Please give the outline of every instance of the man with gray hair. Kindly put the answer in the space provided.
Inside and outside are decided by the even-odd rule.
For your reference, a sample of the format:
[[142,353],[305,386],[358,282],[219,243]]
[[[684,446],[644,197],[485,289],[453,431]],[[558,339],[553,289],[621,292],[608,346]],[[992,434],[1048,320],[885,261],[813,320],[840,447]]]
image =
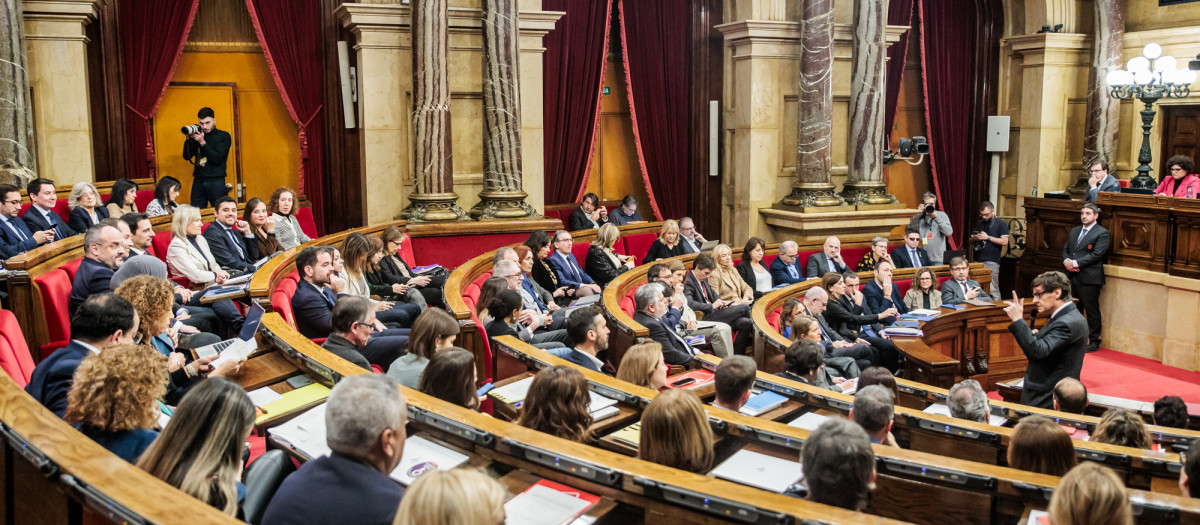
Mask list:
[[514,247],[505,246],[496,250],[496,251],[493,257],[493,266],[503,260],[511,260],[519,263]]
[[989,417],[989,406],[986,395],[978,382],[972,379],[964,379],[950,389],[947,402],[952,417],[983,423],[988,423]]
[[327,444],[332,454],[308,462],[284,480],[265,511],[262,521],[264,525],[314,524],[321,525],[341,525],[346,523],[386,525],[392,523],[405,490],[389,475],[401,461],[406,435],[406,403],[397,381],[385,375],[363,374],[346,377],[337,383],[328,397],[325,420]]
[[[868,342],[847,341],[827,324],[823,316],[829,297],[827,292],[819,286],[813,286],[807,290],[801,302],[803,313],[817,320],[821,335],[821,343],[825,350],[825,357],[830,358],[849,358],[855,361],[858,370],[863,370],[875,365],[878,358],[877,353]],[[827,364],[842,372],[843,377],[853,378],[858,376],[850,373],[850,367],[842,364],[832,359],[827,359]]]
[[852,510],[859,510],[866,504],[869,492],[873,489],[876,475],[875,460],[869,436],[860,426],[840,417],[831,417],[809,436],[803,445],[800,455],[803,473],[808,490],[807,500]]
[[707,239],[696,230],[694,220],[689,217],[684,217],[679,220],[678,224],[680,231],[680,241],[685,253],[699,253],[701,248]]
[[116,227],[101,224],[89,227],[84,234],[84,254],[73,281],[68,306],[68,314],[73,315],[77,308],[91,295],[110,291],[111,279],[123,260],[122,253],[125,249],[124,236]]
[[927,253],[930,260],[930,265],[936,266],[941,265],[946,248],[946,239],[955,232],[947,214],[938,212],[937,197],[933,192],[926,192],[922,197],[922,203],[919,212],[913,216],[906,229],[916,231],[920,238],[920,242]]
[[894,414],[894,396],[892,391],[881,385],[876,384],[867,386],[858,390],[855,395],[853,404],[849,413],[849,417],[866,431],[872,444],[881,444],[898,447],[891,433]]
[[532,342],[536,344],[553,342],[566,343],[567,339],[567,332],[562,327],[565,323],[566,309],[561,309],[555,312],[544,310],[544,306],[529,294],[523,286],[525,276],[516,262],[506,259],[495,263],[492,276],[507,280],[508,289],[516,291],[521,295],[524,308],[521,312],[518,321],[532,332]]
[[781,243],[779,247],[779,254],[769,267],[772,282],[775,286],[795,284],[805,279],[805,272],[798,259],[798,244],[790,239]]
[[647,328],[651,339],[661,344],[665,362],[674,365],[684,365],[691,361],[695,351],[669,327],[677,325],[680,314],[679,302],[683,300],[679,294],[675,295],[676,305],[670,304],[664,294],[664,283],[648,283],[638,288],[634,293],[635,309],[634,320]]

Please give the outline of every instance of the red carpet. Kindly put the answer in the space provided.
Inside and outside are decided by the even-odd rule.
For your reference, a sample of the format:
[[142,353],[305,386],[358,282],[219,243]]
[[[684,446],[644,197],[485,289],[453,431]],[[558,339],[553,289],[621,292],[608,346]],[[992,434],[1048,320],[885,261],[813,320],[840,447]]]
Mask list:
[[1153,360],[1106,349],[1086,355],[1081,375],[1081,379],[1088,388],[1089,392],[1141,401],[1152,402],[1165,395],[1179,395],[1186,403],[1200,403],[1200,372],[1192,372],[1168,366]]

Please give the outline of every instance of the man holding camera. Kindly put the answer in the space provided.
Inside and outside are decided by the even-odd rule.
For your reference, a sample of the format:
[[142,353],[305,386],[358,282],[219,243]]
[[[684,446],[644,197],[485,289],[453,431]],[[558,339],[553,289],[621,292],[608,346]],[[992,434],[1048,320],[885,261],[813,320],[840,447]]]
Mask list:
[[974,259],[981,263],[992,272],[990,293],[992,300],[998,302],[1002,297],[999,290],[999,272],[1003,246],[1007,246],[1009,237],[1009,227],[1005,222],[995,216],[994,206],[991,202],[985,201],[979,206],[980,220],[976,223],[974,231],[971,237],[975,243],[974,248]]
[[953,228],[947,215],[937,211],[937,196],[931,192],[926,192],[922,198],[922,211],[915,215],[910,221],[907,229],[917,231],[920,235],[920,241],[928,256],[930,265],[941,265],[946,247],[946,239],[953,234]]
[[211,108],[205,107],[198,111],[199,124],[186,126],[181,130],[186,137],[182,156],[194,165],[193,174],[194,178],[190,200],[191,205],[202,209],[216,204],[217,200],[229,194],[225,184],[226,173],[226,161],[229,155],[232,142],[229,133],[215,128],[215,113]]

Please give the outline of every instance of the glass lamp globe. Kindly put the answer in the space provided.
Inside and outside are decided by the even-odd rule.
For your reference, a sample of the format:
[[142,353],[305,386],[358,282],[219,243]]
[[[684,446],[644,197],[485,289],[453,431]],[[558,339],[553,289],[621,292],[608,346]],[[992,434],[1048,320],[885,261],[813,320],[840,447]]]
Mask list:
[[1172,71],[1176,69],[1177,63],[1175,57],[1167,55],[1169,56],[1164,56],[1156,60],[1154,64],[1154,70],[1160,72]]
[[1152,73],[1149,70],[1143,69],[1134,73],[1134,80],[1137,84],[1141,85],[1145,85],[1149,84],[1153,81],[1154,77]]
[[1144,47],[1143,54],[1146,58],[1151,59],[1155,59],[1159,58],[1162,54],[1162,49],[1160,45],[1156,43],[1151,42]]
[[1133,73],[1140,71],[1149,71],[1149,60],[1145,57],[1133,57],[1127,64],[1127,70]]

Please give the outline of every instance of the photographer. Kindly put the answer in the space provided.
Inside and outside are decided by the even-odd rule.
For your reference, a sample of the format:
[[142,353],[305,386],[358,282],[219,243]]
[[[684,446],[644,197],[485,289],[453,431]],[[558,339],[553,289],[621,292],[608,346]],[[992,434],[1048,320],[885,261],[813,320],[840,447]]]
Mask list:
[[943,264],[943,257],[946,247],[946,239],[953,234],[953,228],[947,215],[938,211],[937,206],[937,196],[931,192],[926,192],[922,198],[923,204],[919,207],[923,210],[915,215],[910,221],[907,229],[919,232],[920,236],[920,241],[928,255],[931,265],[935,266]]
[[1009,228],[1006,222],[996,217],[994,206],[991,202],[985,201],[979,206],[980,219],[976,224],[971,237],[974,243],[974,258],[976,262],[981,262],[992,272],[990,294],[993,301],[1000,301],[999,282],[1000,261],[1002,254],[1002,247],[1007,246],[1009,237]]
[[211,108],[205,107],[198,111],[199,125],[184,126],[182,131],[187,138],[183,150],[183,157],[194,165],[193,175],[194,179],[191,191],[191,205],[202,209],[215,204],[217,200],[229,194],[225,184],[226,173],[226,161],[229,155],[232,143],[230,134],[215,128],[215,114]]

